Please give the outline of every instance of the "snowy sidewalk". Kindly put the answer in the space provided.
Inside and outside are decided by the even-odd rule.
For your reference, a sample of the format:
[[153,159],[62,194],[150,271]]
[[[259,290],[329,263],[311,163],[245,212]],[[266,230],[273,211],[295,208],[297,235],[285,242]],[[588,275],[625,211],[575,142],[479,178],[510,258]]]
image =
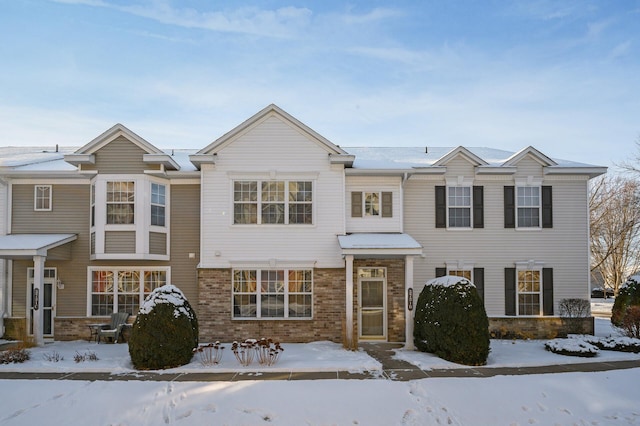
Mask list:
[[151,371],[117,372],[63,371],[59,372],[51,371],[32,372],[28,371],[0,371],[0,380],[73,380],[96,381],[150,381],[173,382],[237,382],[249,380],[274,380],[287,381],[310,380],[346,380],[383,379],[395,381],[406,381],[429,378],[483,378],[499,376],[517,376],[522,375],[579,372],[596,372],[636,368],[640,368],[640,359],[630,360],[602,361],[516,367],[492,367],[488,366],[461,368],[446,368],[422,369],[395,356],[395,350],[402,347],[402,344],[384,343],[362,343],[361,347],[367,354],[382,365],[382,370],[364,371],[291,371],[257,372],[228,371],[222,372],[203,372],[193,371],[165,372]]

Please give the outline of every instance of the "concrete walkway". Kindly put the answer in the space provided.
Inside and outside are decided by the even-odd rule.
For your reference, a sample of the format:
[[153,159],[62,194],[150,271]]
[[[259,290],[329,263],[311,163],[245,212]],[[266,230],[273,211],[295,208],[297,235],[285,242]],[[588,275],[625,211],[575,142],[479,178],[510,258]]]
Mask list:
[[114,374],[107,372],[0,372],[0,380],[74,380],[97,381],[128,381],[132,380],[147,381],[229,381],[234,382],[250,380],[286,380],[361,379],[384,379],[398,381],[406,381],[419,379],[455,377],[462,378],[476,377],[480,378],[507,375],[541,374],[575,372],[596,372],[621,369],[640,368],[640,360],[578,363],[529,367],[470,367],[443,369],[422,370],[414,365],[402,360],[394,359],[394,350],[402,347],[402,344],[386,343],[361,343],[360,347],[372,357],[382,363],[382,372],[377,371],[360,373],[344,371],[292,372],[184,372],[173,373],[140,371]]

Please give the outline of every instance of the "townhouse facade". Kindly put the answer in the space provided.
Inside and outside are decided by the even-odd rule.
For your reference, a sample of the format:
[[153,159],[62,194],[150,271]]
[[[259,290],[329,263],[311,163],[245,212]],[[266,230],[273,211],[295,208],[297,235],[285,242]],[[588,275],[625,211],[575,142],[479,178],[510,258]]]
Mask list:
[[252,337],[270,337],[285,342],[334,341],[351,345],[364,339],[412,343],[414,303],[426,281],[440,275],[461,275],[474,282],[485,304],[492,328],[500,334],[523,331],[538,337],[563,330],[557,306],[565,298],[589,298],[589,238],[588,181],[607,171],[602,167],[552,159],[530,146],[516,153],[493,149],[460,147],[340,148],[275,105],[270,105],[201,150],[161,150],[119,123],[78,149],[60,148],[0,148],[0,271],[3,332],[6,337],[34,336],[36,342],[87,338],[89,324],[103,322],[113,311],[135,314],[147,293],[168,282],[180,287],[197,311],[201,341],[229,341]]

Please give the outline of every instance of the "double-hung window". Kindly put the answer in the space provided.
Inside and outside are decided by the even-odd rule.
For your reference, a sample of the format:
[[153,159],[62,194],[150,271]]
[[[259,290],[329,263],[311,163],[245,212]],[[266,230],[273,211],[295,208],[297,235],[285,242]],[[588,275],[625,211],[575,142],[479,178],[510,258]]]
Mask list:
[[542,287],[541,279],[542,275],[540,270],[534,269],[519,269],[517,272],[517,288],[518,296],[517,300],[518,306],[518,315],[541,315],[541,293]]
[[134,224],[135,190],[135,183],[132,181],[109,181],[107,184],[106,201],[107,212],[107,224]]
[[156,226],[165,226],[165,216],[166,198],[165,194],[166,190],[166,186],[161,184],[151,183],[151,225]]
[[472,282],[473,282],[472,277],[472,270],[470,269],[459,269],[455,270],[449,269],[451,270],[448,270],[447,274],[451,276],[456,276],[464,278]]
[[52,211],[52,185],[36,185],[34,191],[34,211]]
[[535,228],[540,227],[540,216],[541,204],[540,187],[536,186],[516,186],[517,195],[516,200],[517,222],[517,226],[522,228],[526,227]]
[[448,227],[453,228],[471,228],[472,218],[472,201],[471,186],[447,186],[448,192],[447,202],[448,206]]
[[233,184],[234,216],[233,220],[234,224],[313,224],[313,183],[309,181],[288,181],[280,180],[258,181],[249,181],[237,180]]
[[312,318],[312,271],[307,269],[295,270],[233,270],[233,318]]
[[353,191],[351,194],[351,217],[363,218],[389,218],[393,217],[393,192],[387,192],[383,191],[379,192]]
[[90,316],[105,316],[115,312],[127,312],[135,316],[144,300],[155,288],[163,286],[167,283],[168,268],[158,269],[132,268],[98,268],[90,270],[90,291],[91,297]]

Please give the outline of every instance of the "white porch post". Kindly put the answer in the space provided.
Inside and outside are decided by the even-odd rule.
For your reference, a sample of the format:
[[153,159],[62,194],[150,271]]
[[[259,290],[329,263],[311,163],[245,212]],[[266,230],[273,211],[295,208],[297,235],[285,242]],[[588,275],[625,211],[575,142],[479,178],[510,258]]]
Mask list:
[[345,299],[346,317],[346,340],[348,345],[352,346],[354,341],[353,332],[353,265],[354,255],[345,255],[346,271],[346,295]]
[[34,287],[32,295],[34,300],[34,304],[38,309],[34,309],[32,314],[33,316],[33,331],[36,346],[44,346],[43,328],[44,324],[43,305],[43,296],[44,266],[46,257],[37,255],[33,257],[34,265]]
[[[414,350],[414,342],[413,333],[414,327],[413,314],[413,310],[409,310],[409,305],[408,301],[409,293],[409,289],[413,289],[413,272],[414,268],[413,266],[414,260],[413,256],[405,256],[405,349],[410,350]],[[415,298],[414,300],[414,308],[415,306]]]

